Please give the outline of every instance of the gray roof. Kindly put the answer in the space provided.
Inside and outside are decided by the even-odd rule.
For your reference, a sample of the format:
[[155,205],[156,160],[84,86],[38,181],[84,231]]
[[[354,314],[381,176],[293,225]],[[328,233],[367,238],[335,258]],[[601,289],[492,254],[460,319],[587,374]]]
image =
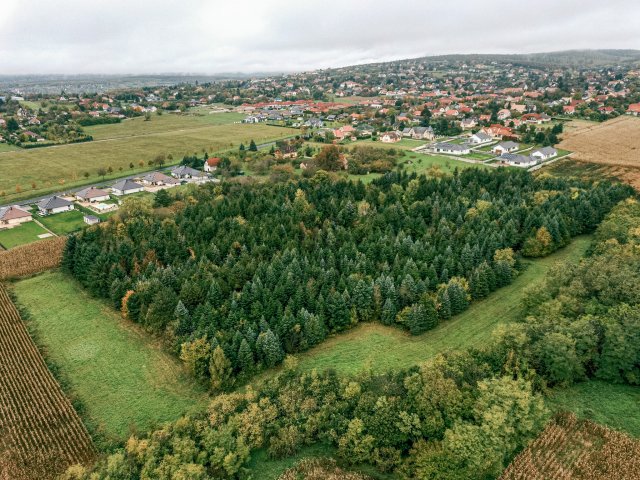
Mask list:
[[470,148],[468,146],[464,145],[460,145],[451,143],[443,142],[444,143],[439,143],[435,144],[435,148],[437,149],[441,149],[455,151],[462,151],[467,150]]
[[199,171],[187,166],[182,165],[180,166],[174,167],[171,171],[173,175],[183,176],[187,175],[192,176],[199,176],[203,174],[203,172]]
[[72,202],[69,201],[57,196],[52,197],[43,199],[37,204],[38,208],[43,210],[47,210],[64,207],[72,205]]
[[426,127],[414,127],[414,132],[418,134],[423,134],[428,131],[433,131],[432,127],[430,126]]
[[557,153],[556,149],[552,147],[543,147],[541,148],[536,149],[531,153],[533,154],[537,152],[539,152],[546,156],[552,155]]
[[125,179],[118,182],[111,187],[112,188],[116,190],[125,191],[130,190],[139,189],[143,188],[143,186],[129,179]]
[[505,161],[518,164],[521,163],[529,163],[536,160],[530,157],[518,154],[510,153],[503,153],[499,158]]
[[475,137],[485,140],[489,140],[493,138],[490,135],[486,134],[483,132],[478,132],[472,136],[477,136]]
[[519,144],[515,142],[511,141],[505,141],[507,142],[502,142],[497,145],[493,148],[501,147],[505,149],[509,149],[518,148],[519,146]]

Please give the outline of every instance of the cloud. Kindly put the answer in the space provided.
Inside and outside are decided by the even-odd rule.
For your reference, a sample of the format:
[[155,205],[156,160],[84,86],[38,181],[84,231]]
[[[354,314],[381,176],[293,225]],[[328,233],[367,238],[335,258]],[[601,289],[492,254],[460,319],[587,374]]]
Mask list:
[[447,53],[518,53],[583,48],[640,48],[640,3],[636,0],[538,0],[531,2],[507,0],[390,1],[386,0],[247,0],[243,1],[169,0],[4,0],[0,13],[0,74],[38,73],[151,73],[174,72],[203,73],[273,71],[290,71]]

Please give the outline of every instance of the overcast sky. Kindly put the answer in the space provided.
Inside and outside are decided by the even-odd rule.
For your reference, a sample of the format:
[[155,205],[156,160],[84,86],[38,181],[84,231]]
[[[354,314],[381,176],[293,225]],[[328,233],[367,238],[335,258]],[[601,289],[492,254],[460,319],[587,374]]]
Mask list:
[[201,73],[276,71],[292,71],[449,53],[523,53],[571,49],[622,48],[640,49],[640,0],[261,0],[0,0],[0,74],[47,73]]

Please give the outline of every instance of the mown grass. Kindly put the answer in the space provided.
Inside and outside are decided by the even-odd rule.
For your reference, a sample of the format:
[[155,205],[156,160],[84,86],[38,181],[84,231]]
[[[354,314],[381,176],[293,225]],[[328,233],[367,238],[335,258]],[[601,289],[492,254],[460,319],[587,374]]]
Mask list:
[[[261,125],[235,124],[206,124],[204,120],[193,120],[189,117],[174,117],[166,114],[161,116],[152,116],[152,120],[145,122],[141,118],[113,125],[105,125],[91,128],[98,138],[90,142],[0,153],[0,203],[9,203],[17,199],[63,190],[72,187],[102,181],[103,177],[98,174],[98,169],[112,167],[112,172],[103,179],[112,179],[153,169],[148,163],[160,155],[173,156],[173,162],[167,160],[167,164],[176,163],[185,155],[209,153],[224,150],[243,143],[248,144],[251,138],[260,143],[296,134],[298,130]],[[229,114],[214,114],[209,117]],[[90,175],[85,178],[85,171]]]
[[591,236],[582,236],[573,240],[570,245],[548,257],[532,261],[521,275],[511,284],[493,293],[486,299],[473,303],[468,310],[420,336],[413,336],[397,328],[384,326],[378,323],[364,323],[349,331],[332,337],[313,349],[298,356],[299,365],[302,370],[317,370],[334,369],[340,373],[354,374],[366,368],[379,372],[410,367],[431,358],[440,353],[451,350],[482,346],[490,342],[493,330],[498,324],[515,321],[521,314],[521,302],[530,286],[541,281],[552,266],[561,261],[577,262],[583,257],[591,242]]
[[0,245],[5,249],[10,249],[17,246],[41,240],[37,235],[47,234],[48,232],[36,223],[34,221],[30,221],[9,229],[0,229]]
[[571,411],[581,418],[585,418],[608,426],[617,430],[623,431],[635,437],[640,438],[640,387],[636,386],[614,384],[597,381],[590,381],[577,384],[568,388],[554,390],[547,396],[547,404],[551,411]]
[[206,406],[207,395],[190,380],[176,359],[164,351],[150,336],[123,319],[108,305],[90,296],[73,279],[58,270],[16,282],[12,287],[20,305],[26,308],[39,340],[46,350],[48,358],[57,366],[84,407],[83,417],[91,430],[99,433],[108,439],[119,441],[126,439],[130,431],[148,431],[160,422],[175,420],[185,413]]
[[49,229],[58,235],[65,235],[83,228],[86,224],[84,221],[84,214],[78,210],[73,210],[71,211],[50,215],[43,217],[39,217],[39,221]]

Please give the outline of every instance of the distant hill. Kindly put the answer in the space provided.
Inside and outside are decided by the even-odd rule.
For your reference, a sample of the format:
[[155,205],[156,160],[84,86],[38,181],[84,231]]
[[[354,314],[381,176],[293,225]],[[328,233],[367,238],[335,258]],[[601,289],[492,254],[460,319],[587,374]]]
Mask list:
[[418,59],[428,61],[465,60],[479,62],[494,62],[546,66],[569,66],[598,67],[634,64],[640,65],[640,50],[607,49],[603,50],[573,50],[525,54],[482,54],[429,56]]

